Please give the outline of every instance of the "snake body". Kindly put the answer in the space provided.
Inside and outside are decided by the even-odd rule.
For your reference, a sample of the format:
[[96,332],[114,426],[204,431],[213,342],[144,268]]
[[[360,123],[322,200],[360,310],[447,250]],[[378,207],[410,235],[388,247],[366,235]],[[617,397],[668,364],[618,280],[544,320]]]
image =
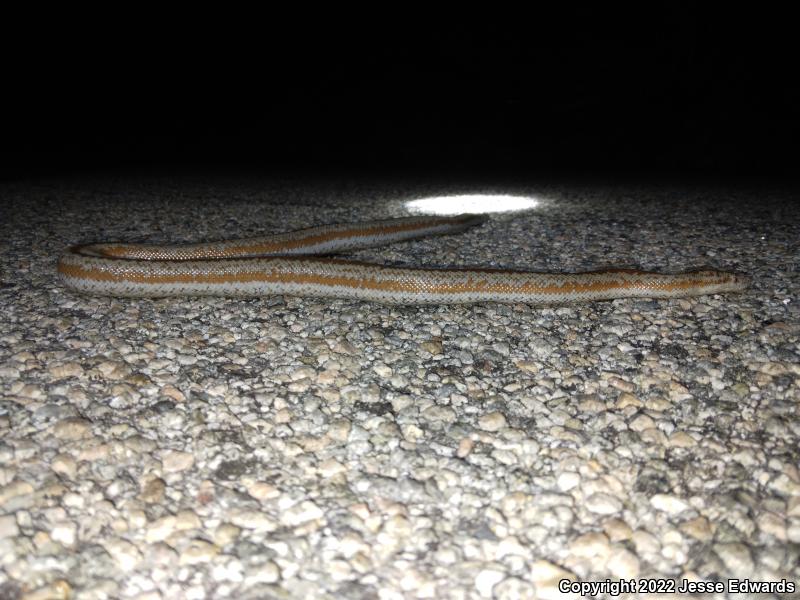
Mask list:
[[676,274],[667,274],[630,270],[612,270],[566,274],[475,268],[406,268],[323,257],[332,254],[434,235],[456,233],[483,222],[482,216],[464,215],[456,217],[411,217],[360,224],[325,226],[272,236],[188,245],[162,245],[103,243],[71,247],[59,257],[58,273],[63,286],[83,293],[127,297],[210,296],[236,296],[251,297],[278,294],[315,297],[336,297],[395,304],[442,304],[482,302],[486,301],[542,305],[633,297],[666,298],[739,291],[746,287],[746,279],[734,273],[707,270]]

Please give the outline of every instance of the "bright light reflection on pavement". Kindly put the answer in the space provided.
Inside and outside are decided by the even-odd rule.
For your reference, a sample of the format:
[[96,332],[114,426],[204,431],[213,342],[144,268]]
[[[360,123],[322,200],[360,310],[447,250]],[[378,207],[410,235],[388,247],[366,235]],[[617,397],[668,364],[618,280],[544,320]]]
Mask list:
[[406,208],[413,212],[420,214],[451,215],[469,213],[487,213],[521,211],[533,208],[539,203],[533,197],[498,194],[468,194],[460,195],[429,197],[412,200],[405,203]]

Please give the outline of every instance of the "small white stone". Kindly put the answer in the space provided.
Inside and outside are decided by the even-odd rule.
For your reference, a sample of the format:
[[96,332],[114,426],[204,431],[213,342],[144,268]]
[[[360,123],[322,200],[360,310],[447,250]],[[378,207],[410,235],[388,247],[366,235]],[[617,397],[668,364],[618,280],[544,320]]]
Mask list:
[[194,463],[194,457],[191,453],[179,451],[167,451],[162,458],[162,465],[165,472],[178,472],[190,468]]
[[459,458],[464,458],[468,456],[472,451],[474,447],[474,441],[469,438],[465,437],[460,439],[456,452],[456,456]]
[[655,423],[652,418],[643,414],[639,414],[629,425],[630,429],[634,431],[641,432],[654,427]]
[[178,512],[175,516],[175,526],[176,530],[184,531],[194,529],[199,529],[202,525],[202,524],[197,514],[192,509],[185,509]]
[[633,532],[630,526],[624,521],[618,518],[611,518],[604,523],[604,530],[610,541],[617,542],[630,539]]
[[69,377],[80,377],[84,371],[83,367],[78,362],[68,362],[64,363],[53,364],[48,367],[48,371],[57,379]]
[[256,481],[249,485],[247,488],[248,493],[253,497],[259,500],[266,500],[275,498],[279,496],[280,492],[276,486],[262,481]]
[[400,514],[397,514],[386,519],[381,530],[381,533],[386,534],[390,540],[395,540],[409,536],[412,531],[412,526],[407,518]]
[[62,579],[59,579],[48,584],[33,591],[26,593],[19,597],[25,600],[68,600],[73,597],[73,591],[68,582]]
[[576,473],[572,472],[563,472],[559,474],[556,483],[560,490],[565,492],[570,490],[579,485],[581,480],[580,476]]
[[306,500],[298,503],[281,512],[280,519],[283,524],[290,527],[294,527],[322,517],[324,513],[314,502]]
[[656,494],[650,498],[650,504],[655,508],[671,515],[676,515],[691,507],[683,500],[673,495],[665,494]]
[[505,416],[500,412],[496,411],[496,412],[489,413],[481,416],[478,421],[478,425],[482,430],[490,432],[496,432],[506,427],[507,423]]
[[616,546],[612,548],[606,563],[606,569],[610,572],[613,577],[621,579],[630,579],[638,577],[640,570],[640,561],[633,553],[621,546]]
[[346,467],[341,463],[334,459],[326,459],[320,463],[318,467],[320,475],[326,478],[329,478],[335,475],[346,471]]
[[766,512],[758,517],[757,521],[759,529],[765,533],[774,537],[780,541],[786,541],[786,521],[780,516],[774,513]]
[[586,498],[585,503],[586,508],[591,512],[598,514],[606,515],[616,513],[622,510],[623,506],[620,500],[606,493],[595,493]]
[[65,546],[71,546],[75,543],[77,532],[77,528],[74,522],[63,521],[54,524],[50,533],[52,539],[60,543]]
[[535,600],[540,597],[537,593],[536,587],[530,582],[517,577],[507,577],[496,585],[493,590],[496,598],[501,599],[528,600]]
[[215,530],[213,534],[213,542],[219,546],[225,546],[238,538],[241,532],[241,529],[229,523],[221,523]]
[[182,592],[186,599],[187,600],[206,600],[207,594],[204,586],[198,585],[190,586],[185,588]]
[[393,370],[385,364],[380,362],[373,363],[373,369],[376,374],[383,378],[388,378],[392,376]]
[[92,423],[85,419],[77,417],[71,417],[60,420],[53,428],[53,432],[56,437],[60,439],[69,441],[76,440],[86,437],[90,434]]
[[326,570],[333,580],[339,582],[351,580],[353,577],[353,569],[347,561],[339,559],[329,561],[326,565]]
[[669,437],[669,446],[679,448],[687,448],[691,447],[696,446],[697,442],[690,435],[685,432],[681,431],[677,431],[672,433]]
[[496,560],[500,560],[506,556],[513,555],[525,557],[529,556],[530,551],[526,546],[522,545],[516,537],[512,536],[508,536],[503,538],[498,542],[495,557]]
[[310,367],[305,366],[303,367],[299,367],[293,370],[289,375],[290,381],[298,381],[302,379],[312,379],[316,377],[316,370]]
[[423,410],[422,417],[427,421],[439,423],[454,423],[457,419],[457,415],[455,411],[449,407],[434,405]]
[[85,498],[83,495],[71,492],[69,492],[64,495],[63,500],[63,506],[70,508],[82,509],[85,504]]
[[381,587],[378,591],[378,600],[407,600],[404,595],[401,591],[390,588],[385,587]]
[[277,582],[280,578],[280,570],[274,562],[270,561],[267,561],[254,568],[248,568],[248,574],[245,578],[244,583],[245,586],[251,586],[257,584],[268,584]]
[[480,595],[487,598],[491,598],[493,595],[493,589],[496,584],[503,580],[506,575],[504,572],[493,569],[484,569],[478,573],[475,579],[475,585]]
[[173,515],[167,515],[156,520],[149,524],[145,536],[145,538],[148,543],[152,543],[165,540],[168,537],[175,531],[176,519]]
[[228,581],[237,583],[242,581],[244,568],[240,560],[233,558],[226,561],[219,561],[215,562],[211,572],[212,577],[217,581]]
[[204,540],[196,539],[191,542],[189,546],[182,551],[179,558],[179,565],[194,565],[208,562],[218,554],[220,550],[218,546]]
[[109,554],[115,561],[119,567],[124,572],[128,572],[135,569],[142,559],[141,553],[133,544],[120,538],[113,538],[103,543],[103,546]]
[[748,577],[752,574],[754,566],[753,560],[748,547],[741,543],[721,543],[713,546],[715,551],[730,573],[734,573],[738,577]]
[[276,530],[278,525],[271,515],[265,512],[255,510],[239,509],[241,510],[231,511],[229,517],[232,524],[243,529],[250,529],[265,532],[270,532]]
[[590,532],[577,537],[569,546],[569,550],[572,555],[584,558],[593,558],[601,561],[608,556],[610,549],[608,538],[604,534],[596,532]]
[[800,544],[800,522],[797,522],[797,520],[793,520],[787,527],[786,534],[787,540],[792,543]]
[[0,539],[3,539],[17,536],[19,533],[17,522],[15,517],[12,513],[11,515],[6,515],[0,516]]
[[640,529],[633,532],[632,540],[635,546],[638,555],[649,554],[656,554],[660,552],[661,546],[659,542],[654,535],[646,531]]
[[692,537],[701,541],[709,541],[713,535],[709,521],[704,517],[698,517],[685,522],[680,525],[680,530],[684,533]]
[[572,581],[576,581],[577,579],[574,574],[546,560],[538,560],[531,564],[530,571],[530,578],[536,586],[537,598],[544,600],[560,600],[566,597],[559,589],[559,582],[564,579]]
[[541,369],[540,364],[527,360],[515,360],[514,365],[520,370],[534,374],[538,373]]
[[32,494],[34,490],[33,486],[27,482],[18,480],[10,483],[0,488],[0,506],[6,505],[9,501],[22,496],[26,496]]
[[51,464],[52,471],[70,478],[74,478],[77,470],[77,463],[71,456],[64,454],[59,454],[52,459]]
[[681,565],[685,563],[688,557],[684,549],[683,544],[675,543],[664,543],[661,550],[661,555],[674,564]]

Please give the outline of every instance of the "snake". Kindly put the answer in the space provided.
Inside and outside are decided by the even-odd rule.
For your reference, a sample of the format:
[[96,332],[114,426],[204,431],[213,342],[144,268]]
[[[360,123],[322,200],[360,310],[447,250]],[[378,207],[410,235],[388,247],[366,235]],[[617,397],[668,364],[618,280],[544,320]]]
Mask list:
[[747,277],[737,273],[713,270],[698,270],[680,273],[661,273],[627,269],[612,269],[574,273],[552,273],[477,267],[444,268],[436,267],[393,266],[334,257],[330,255],[430,236],[460,233],[485,221],[482,215],[404,217],[363,223],[323,226],[269,236],[205,243],[172,245],[101,243],[72,246],[59,255],[57,274],[64,288],[85,294],[121,297],[188,297],[201,296],[256,297],[275,295],[352,299],[389,304],[462,304],[488,302],[551,305],[623,298],[670,298],[743,291],[747,285]]

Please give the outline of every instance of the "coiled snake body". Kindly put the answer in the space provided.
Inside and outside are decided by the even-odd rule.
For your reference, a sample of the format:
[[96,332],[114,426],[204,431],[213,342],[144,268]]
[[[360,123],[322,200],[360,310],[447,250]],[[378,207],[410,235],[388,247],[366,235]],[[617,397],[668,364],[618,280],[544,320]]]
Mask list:
[[559,274],[475,268],[408,268],[321,257],[327,255],[427,236],[456,233],[483,222],[482,216],[466,215],[455,217],[410,217],[360,224],[326,226],[266,237],[186,245],[155,245],[104,243],[72,247],[62,254],[57,265],[60,280],[67,288],[84,293],[127,297],[208,296],[261,296],[277,294],[317,297],[337,297],[396,304],[441,304],[485,302],[526,303],[539,305],[633,297],[666,298],[739,291],[746,287],[746,280],[738,274],[707,270],[676,274],[666,274],[629,270],[613,270],[568,274]]

